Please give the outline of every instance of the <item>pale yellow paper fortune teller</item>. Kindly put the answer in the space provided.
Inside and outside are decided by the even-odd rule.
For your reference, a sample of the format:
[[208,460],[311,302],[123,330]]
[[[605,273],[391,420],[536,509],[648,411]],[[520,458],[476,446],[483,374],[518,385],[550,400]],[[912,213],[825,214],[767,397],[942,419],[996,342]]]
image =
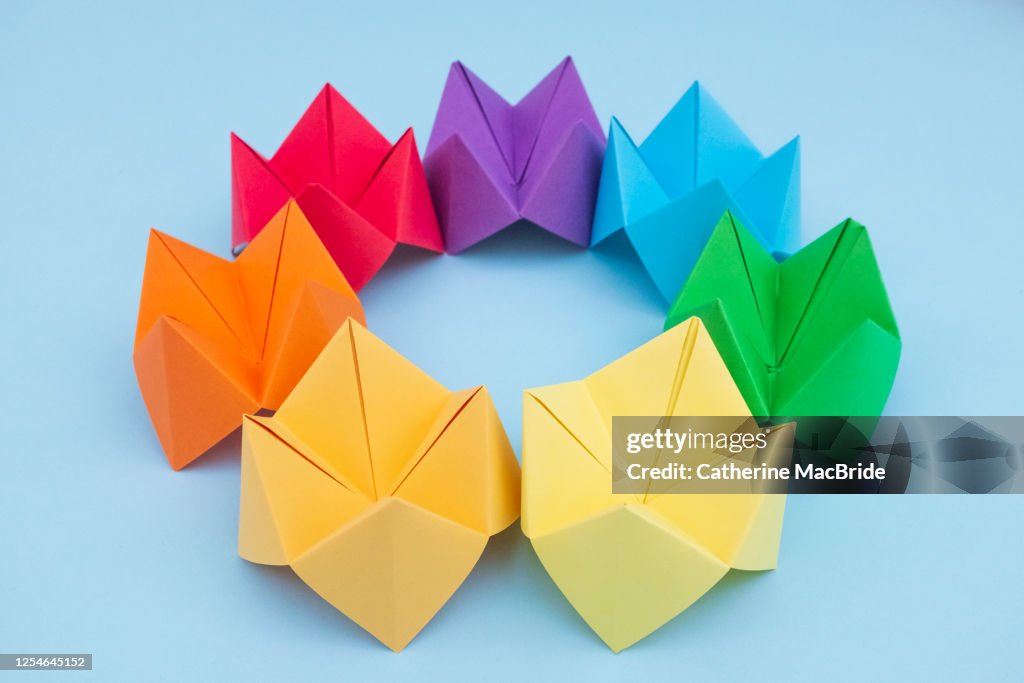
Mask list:
[[460,586],[480,557],[489,537],[510,525],[519,516],[519,467],[490,397],[483,386],[452,393],[354,321],[345,322],[272,418],[246,416],[243,437],[239,555],[255,563],[289,566],[321,596],[393,650],[404,648]]
[[785,503],[784,495],[746,494],[612,494],[612,416],[750,416],[746,405],[701,321],[692,317],[583,380],[528,390],[524,394],[522,526],[548,573],[582,618],[616,652],[636,643],[687,608],[723,577],[729,569],[766,570],[776,566]]

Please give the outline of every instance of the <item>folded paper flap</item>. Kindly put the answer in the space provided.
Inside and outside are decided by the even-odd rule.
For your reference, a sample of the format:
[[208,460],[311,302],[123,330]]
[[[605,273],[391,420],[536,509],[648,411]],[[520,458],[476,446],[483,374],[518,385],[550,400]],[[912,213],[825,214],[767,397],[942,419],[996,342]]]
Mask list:
[[149,240],[135,340],[135,347],[159,318],[166,315],[228,346],[235,345],[243,353],[255,359],[256,353],[246,317],[243,295],[230,263],[220,258],[156,230],[151,230]]
[[[625,505],[625,510],[674,537],[681,543],[691,547],[710,562],[716,564],[721,561],[716,555],[700,542],[700,540],[687,525],[678,523],[685,521],[680,519],[670,519],[656,506],[645,502]],[[718,506],[722,515],[735,515],[738,511],[732,496],[725,497],[715,496],[723,503]],[[660,499],[659,503],[663,501],[666,496],[651,496]],[[690,499],[691,496],[677,496],[678,499]],[[740,498],[751,498],[755,497],[741,494]]]
[[365,186],[391,148],[388,140],[340,94],[330,84],[326,84],[301,117],[270,161],[270,165],[294,192],[312,182],[323,184],[343,201],[352,203]]
[[667,192],[674,198],[678,197],[713,179],[719,179],[731,191],[739,187],[751,174],[763,157],[757,148],[726,112],[699,82],[694,82],[638,148]]
[[376,495],[383,495],[390,482],[394,481],[414,454],[437,417],[449,400],[451,392],[395,350],[357,323],[350,322],[347,327],[353,350],[364,422],[368,441]]
[[258,180],[258,176],[265,176],[279,184],[283,190],[289,194],[293,194],[294,190],[290,187],[285,179],[279,175],[272,165],[271,161],[256,150],[237,134],[233,130],[230,134],[230,141],[232,154],[233,168],[237,180],[243,182]]
[[602,166],[592,238],[592,244],[596,244],[631,222],[637,221],[668,202],[669,198],[656,177],[647,164],[636,145],[616,117],[612,117],[608,137],[608,144]]
[[611,435],[608,425],[599,412],[584,382],[570,382],[564,384],[535,388],[525,392],[525,400],[533,402],[565,431],[594,462],[607,472],[611,474],[611,454],[610,449]]
[[395,241],[370,222],[361,214],[325,187],[317,183],[311,183],[303,188],[295,197],[296,202],[314,226],[319,239],[353,288],[358,291],[373,277],[394,250]]
[[429,159],[441,146],[453,136],[458,135],[490,176],[510,182],[513,175],[511,155],[511,109],[507,102],[460,62],[455,62],[450,69],[428,143],[425,156]]
[[408,128],[382,161],[354,204],[354,208],[391,240],[439,251],[443,249],[440,232],[412,128]]
[[766,336],[759,325],[742,324],[742,315],[734,315],[735,311],[743,312],[741,307],[730,307],[720,298],[715,298],[710,301],[692,307],[685,311],[674,310],[666,322],[666,329],[670,329],[681,319],[691,316],[698,317],[703,322],[737,386],[744,397],[749,410],[757,415],[768,415],[770,402],[769,371],[774,368],[774,356],[767,353]]
[[409,458],[394,480],[380,482],[380,490],[387,495],[395,495],[400,488],[424,459],[430,456],[431,450],[463,412],[466,407],[477,395],[483,387],[479,386],[474,388],[452,393],[447,403],[437,415],[434,422],[424,435],[420,445],[416,451],[410,454]]
[[[259,392],[259,367],[252,362],[251,357],[244,353],[235,345],[225,346],[187,324],[165,315],[151,327],[149,336],[161,337],[161,360],[169,379],[184,379],[189,371],[181,365],[183,359],[174,355],[184,352],[193,357],[191,362],[201,362],[209,366],[206,371],[219,375],[224,381],[229,382],[239,391],[258,404],[260,399]],[[188,401],[187,394],[183,394],[181,399]],[[192,401],[198,398],[193,394]]]
[[742,330],[742,338],[752,344],[754,353],[769,365],[774,365],[776,356],[774,330],[779,268],[774,260],[743,227],[728,210],[722,217],[697,260],[691,275],[683,286],[669,312],[667,326],[686,318],[716,301],[729,313],[730,322]]
[[728,567],[713,555],[694,543],[685,540],[654,513],[637,504],[612,508],[552,534],[533,539],[533,544],[543,564],[565,596],[590,626],[613,651],[618,652],[648,635],[691,605],[725,574]]
[[[569,203],[573,199],[587,196],[587,189],[595,187],[599,181],[598,172],[605,142],[603,136],[597,136],[583,120],[577,120],[554,135],[542,154],[535,155],[531,172],[520,183],[519,204],[524,213],[528,213],[531,203],[552,184],[562,191],[559,195],[562,203]],[[588,178],[578,192],[562,190],[563,187],[571,187],[573,177],[581,174],[581,169],[595,168],[594,179]],[[592,223],[592,216],[587,215],[584,222],[588,229]],[[545,194],[546,204],[553,204],[553,199]],[[571,163],[559,162],[567,158]]]
[[[682,197],[669,202],[637,221],[626,225],[625,231],[649,274],[666,302],[672,302],[678,295],[727,211],[734,215],[739,223],[743,221],[746,214],[720,181],[714,180],[704,184]],[[762,243],[766,243],[756,229],[750,229],[751,233]]]
[[782,367],[793,352],[806,352],[808,345],[817,347],[821,333],[839,336],[847,335],[865,320],[872,320],[895,337],[900,335],[866,229],[851,219],[847,220],[783,263],[779,269],[779,298],[777,327],[778,363]]
[[421,452],[414,457],[394,489],[393,495],[406,499],[447,518],[488,535],[504,529],[518,517],[519,481],[519,467],[490,397],[484,388],[479,388],[456,393],[425,439]]
[[303,223],[308,231],[313,232],[293,201],[289,200],[284,206],[264,227],[260,234],[235,261],[234,266],[245,297],[256,343],[256,352],[259,359],[264,356],[277,294],[277,281],[290,222]]
[[[631,415],[673,415],[678,408],[691,358],[698,344],[704,357],[708,345],[714,348],[700,319],[694,318],[684,324],[678,325],[591,375],[584,380],[609,434],[612,430],[612,417]],[[714,414],[732,414],[719,412]]]
[[686,494],[650,494],[644,502],[681,535],[731,567],[753,570],[771,569],[776,566],[785,500],[783,495],[745,494]]
[[310,548],[291,564],[296,573],[324,598],[393,650],[402,650],[437,612],[465,579],[479,558],[486,544],[486,536],[397,498],[385,498],[345,526]]
[[[446,208],[444,199],[454,201],[456,197],[450,196],[457,183],[463,182],[467,172],[464,168],[468,166],[474,169],[473,175],[482,180],[494,190],[494,194],[500,197],[503,211],[518,216],[518,205],[516,189],[510,178],[486,162],[477,151],[470,147],[469,141],[462,131],[456,131],[442,140],[424,159],[424,165],[427,172],[428,182],[432,184],[434,201],[440,214]],[[448,224],[443,219],[441,224]]]
[[156,433],[173,469],[179,470],[237,428],[239,416],[246,412],[258,409],[259,403],[255,395],[257,382],[251,361],[239,353],[236,347],[225,348],[186,325],[163,315],[153,325],[134,350],[133,361],[140,389]]
[[604,134],[572,59],[568,57],[515,106],[513,117],[517,134],[514,140],[516,145],[515,162],[517,184],[524,184],[528,176],[543,171],[557,154],[561,146],[576,126],[581,126],[601,145],[605,144]]
[[735,192],[736,201],[743,206],[748,218],[764,238],[764,244],[774,252],[786,252],[797,249],[796,238],[800,225],[800,157],[799,136],[789,142],[759,164],[752,173]]
[[829,415],[879,415],[883,410],[895,377],[901,349],[901,339],[868,318],[846,334],[810,351],[804,350],[794,355],[774,375],[774,414],[789,415],[807,415],[823,413],[822,406],[827,405]]
[[294,193],[273,169],[267,160],[235,134],[231,133],[232,215],[232,246],[236,253],[247,245],[288,200]]
[[[639,499],[631,494],[612,494],[610,465],[604,466],[561,418],[544,405],[531,390],[524,395],[522,525],[525,535],[534,539],[574,524],[610,508]],[[582,422],[571,415],[576,407],[570,404],[560,405],[578,430]],[[610,444],[610,437],[604,443]]]
[[351,303],[340,312],[362,318],[362,311],[352,287],[335,264],[296,202],[291,199],[233,264],[247,307],[249,319],[257,345],[256,350],[264,371],[272,371],[287,339],[295,332],[292,319],[298,299],[306,289],[308,283],[315,283],[331,290]]
[[514,107],[461,62],[457,62],[460,74],[464,78],[474,97],[477,108],[476,112],[482,119],[500,155],[506,171],[511,178],[516,175],[514,155],[515,151],[515,134]]
[[340,327],[284,401],[275,415],[276,422],[284,427],[295,439],[309,445],[309,452],[330,465],[330,470],[351,484],[370,500],[376,499],[372,463],[351,327],[352,323],[347,321]]
[[401,199],[404,193],[411,153],[415,153],[415,141],[410,127],[380,160],[373,172],[353,198],[351,204],[354,209],[364,216],[369,213],[374,217],[367,219],[391,240],[396,242],[400,218],[399,213],[405,208],[402,204]]
[[[298,298],[308,283],[317,283],[352,301],[357,301],[356,294],[323,245],[295,202],[288,202],[286,215],[281,230],[281,239],[272,281],[271,295],[266,316],[266,329],[262,348],[264,352],[269,349],[268,340],[282,335],[281,330],[288,327],[290,314]],[[244,252],[239,260],[245,258]]]
[[[240,537],[248,540],[253,547],[247,557],[256,561],[272,560],[275,564],[289,562],[360,515],[372,502],[348,484],[322,460],[271,419],[247,416],[243,422],[243,468],[254,480],[244,481],[245,490],[240,521]],[[284,557],[259,557],[260,546],[267,548],[266,533],[276,533]],[[265,524],[267,515],[272,519],[273,530],[259,529],[254,525]]]
[[[562,86],[563,78],[570,63],[567,58],[557,65],[514,106],[512,115],[513,129],[513,181],[520,186],[530,165],[531,160],[538,148],[545,126],[552,112],[556,98]],[[568,102],[569,107],[576,103]],[[570,116],[575,112],[569,110]]]
[[368,501],[372,500],[351,481],[342,470],[304,442],[301,436],[294,433],[284,424],[272,417],[266,417],[255,415],[246,415],[243,419],[243,425],[250,429],[260,430],[285,446],[297,457],[305,461],[312,467],[338,485]]

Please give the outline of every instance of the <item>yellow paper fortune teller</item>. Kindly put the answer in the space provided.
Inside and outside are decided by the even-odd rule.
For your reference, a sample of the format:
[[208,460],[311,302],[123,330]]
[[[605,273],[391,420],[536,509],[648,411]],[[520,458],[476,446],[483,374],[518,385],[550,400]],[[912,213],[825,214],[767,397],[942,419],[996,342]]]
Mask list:
[[746,494],[612,494],[612,416],[750,416],[745,403],[700,319],[692,317],[583,380],[529,390],[524,394],[522,527],[549,574],[574,608],[611,649],[617,652],[639,641],[686,609],[724,576],[729,569],[766,570],[776,566],[785,502],[784,495]]
[[489,394],[483,386],[452,393],[351,319],[339,330],[272,418],[247,416],[244,422],[239,540],[239,555],[255,563],[290,566],[313,590],[393,650],[404,648],[451,596],[473,569],[490,536],[509,526],[519,515],[520,472],[517,462]]

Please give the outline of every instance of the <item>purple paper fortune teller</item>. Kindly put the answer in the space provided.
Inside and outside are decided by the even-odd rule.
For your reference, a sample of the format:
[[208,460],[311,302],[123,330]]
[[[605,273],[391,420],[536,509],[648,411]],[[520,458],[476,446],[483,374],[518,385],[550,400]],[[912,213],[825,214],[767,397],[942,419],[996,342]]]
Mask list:
[[510,104],[459,61],[452,64],[425,153],[424,167],[448,253],[459,252],[523,219],[580,246],[588,246],[606,139],[571,57],[565,59],[515,105]]

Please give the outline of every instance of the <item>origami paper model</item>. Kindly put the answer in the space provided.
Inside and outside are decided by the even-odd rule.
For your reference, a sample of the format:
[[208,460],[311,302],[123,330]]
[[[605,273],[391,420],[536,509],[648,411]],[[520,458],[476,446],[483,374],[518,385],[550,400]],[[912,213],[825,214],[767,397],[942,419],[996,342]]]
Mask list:
[[866,229],[849,218],[780,264],[731,213],[724,214],[668,314],[666,329],[694,315],[701,317],[753,414],[767,416],[879,416],[890,392],[899,361],[901,339]]
[[264,158],[234,133],[231,137],[232,173],[232,236],[234,253],[239,253],[290,198],[296,200],[330,254],[356,291],[360,290],[388,259],[397,242],[439,252],[444,249],[412,130],[408,129],[393,146],[347,101],[327,83],[271,159]]
[[450,597],[474,567],[490,536],[509,526],[519,516],[519,466],[485,387],[450,392],[354,321],[347,320],[272,418],[246,417],[243,438],[239,554],[250,562],[290,566],[314,591],[393,650],[403,649]]
[[571,58],[567,58],[516,104],[512,106],[459,61],[452,64],[423,161],[448,252],[457,253],[523,219],[583,247],[588,245],[605,139],[602,129]]
[[700,84],[695,82],[638,148],[616,118],[612,120],[595,212],[592,239],[595,245],[622,229],[666,302],[673,301],[723,212],[730,209],[768,252],[784,255],[796,248],[800,229],[800,182],[799,141],[797,137],[766,158]]
[[158,437],[172,468],[179,470],[239,427],[244,413],[277,407],[342,323],[348,319],[365,320],[361,304],[295,203],[289,200],[235,262],[226,261],[153,229],[150,236],[134,345],[133,359],[139,386]]
[[673,328],[583,380],[528,390],[524,397],[522,526],[547,571],[574,608],[611,649],[618,652],[643,638],[687,608],[732,569],[769,570],[776,566],[785,502],[785,495],[656,494],[612,494],[611,444],[612,416],[750,416],[745,404],[700,320],[694,319]]

